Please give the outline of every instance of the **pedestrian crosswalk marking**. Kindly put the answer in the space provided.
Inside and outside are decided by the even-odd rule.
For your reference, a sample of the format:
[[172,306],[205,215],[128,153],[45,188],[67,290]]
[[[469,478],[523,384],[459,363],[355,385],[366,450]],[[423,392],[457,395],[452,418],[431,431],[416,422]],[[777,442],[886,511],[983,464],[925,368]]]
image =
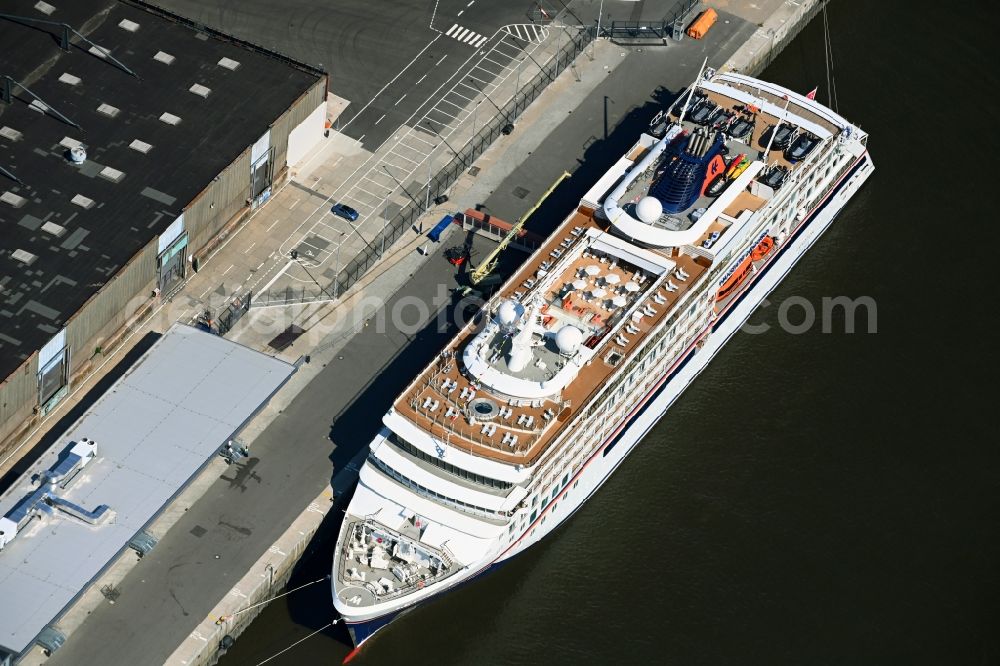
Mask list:
[[465,28],[456,23],[449,30],[445,32],[446,36],[453,38],[461,42],[477,48],[487,41],[488,37],[484,36],[479,33],[467,28]]
[[515,38],[525,42],[534,42],[541,43],[548,37],[549,31],[547,27],[533,24],[511,24],[503,27],[503,30]]

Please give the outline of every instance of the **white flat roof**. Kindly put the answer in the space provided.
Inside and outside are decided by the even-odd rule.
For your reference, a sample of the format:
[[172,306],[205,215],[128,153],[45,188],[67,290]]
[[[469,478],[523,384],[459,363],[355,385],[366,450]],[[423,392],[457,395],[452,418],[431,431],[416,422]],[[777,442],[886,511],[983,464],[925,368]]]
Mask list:
[[46,518],[32,520],[0,554],[0,648],[18,654],[29,648],[39,633],[57,617],[162,509],[296,370],[293,365],[191,327],[175,324],[0,498],[0,516],[33,491],[32,477],[53,466],[71,441],[86,437],[97,442],[97,455],[66,490],[56,494],[89,510],[106,503],[114,513],[113,519],[95,527],[58,511]]

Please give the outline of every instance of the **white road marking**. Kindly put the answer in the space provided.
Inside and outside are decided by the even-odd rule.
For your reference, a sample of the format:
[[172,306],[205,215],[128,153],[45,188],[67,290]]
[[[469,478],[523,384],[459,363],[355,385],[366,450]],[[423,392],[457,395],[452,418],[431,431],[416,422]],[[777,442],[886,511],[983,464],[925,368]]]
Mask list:
[[221,275],[223,276],[227,274],[234,266],[232,263]]
[[275,221],[268,227],[266,231],[270,232],[273,228],[280,220],[281,219],[275,219]]
[[394,106],[397,105],[404,100],[407,95],[407,94],[404,93],[395,103]]
[[301,200],[296,200],[289,208],[289,210],[292,210],[299,205],[300,202],[301,204]]
[[374,125],[378,125],[386,116],[386,114],[383,114],[379,119],[375,121]]
[[[371,100],[362,107],[355,116],[350,119],[340,130],[342,134],[374,101],[380,95],[391,85],[411,66],[416,62],[433,43],[442,36],[438,34],[402,69],[397,73],[395,77],[382,87]],[[360,143],[364,135],[357,141]]]
[[472,0],[465,6],[470,7],[474,4],[475,0]]
[[[484,36],[477,32],[470,29],[461,27],[456,24],[445,34],[448,36],[468,45],[477,47],[488,40],[488,37]],[[460,16],[465,10],[461,10],[458,15]]]
[[447,57],[447,54],[441,57],[441,58],[435,65],[435,67],[440,65]]
[[473,45],[477,48],[478,48],[484,44],[489,38],[484,36],[475,44]]
[[426,78],[427,74],[424,74],[416,83],[416,85],[418,85]]
[[464,13],[464,9],[458,12],[457,15],[459,17]]

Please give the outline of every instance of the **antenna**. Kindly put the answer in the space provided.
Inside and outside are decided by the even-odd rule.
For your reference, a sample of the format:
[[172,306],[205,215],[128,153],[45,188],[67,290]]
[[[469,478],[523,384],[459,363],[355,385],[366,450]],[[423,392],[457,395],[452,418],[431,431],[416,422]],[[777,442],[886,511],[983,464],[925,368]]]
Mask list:
[[0,166],[0,173],[18,183],[23,186],[24,182],[19,179],[14,173],[2,166]]
[[0,98],[6,103],[12,103],[12,90],[15,85],[22,90],[27,93],[40,105],[43,112],[51,112],[61,120],[79,129],[83,129],[80,125],[73,121],[40,98],[23,84],[7,75],[2,75],[3,82],[2,89],[0,89]]
[[689,91],[689,93],[679,117],[678,124],[682,123],[692,97],[702,77],[703,72],[707,64],[707,56],[703,61],[695,80]]
[[9,14],[4,13],[0,13],[0,18],[10,20],[21,23],[33,23],[37,24],[58,26],[62,28],[59,42],[62,49],[68,52],[70,51],[70,34],[75,35],[98,51],[108,60],[127,73],[134,77],[139,78],[137,74],[113,56],[111,55],[109,50],[98,45],[77,31],[67,23],[40,19]]

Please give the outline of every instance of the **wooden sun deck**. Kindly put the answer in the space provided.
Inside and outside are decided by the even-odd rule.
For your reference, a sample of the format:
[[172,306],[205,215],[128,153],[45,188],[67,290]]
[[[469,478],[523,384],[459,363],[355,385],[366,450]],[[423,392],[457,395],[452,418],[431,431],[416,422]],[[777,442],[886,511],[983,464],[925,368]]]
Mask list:
[[740,192],[732,202],[724,209],[723,213],[731,217],[737,218],[744,210],[750,210],[755,212],[761,208],[767,201],[745,190]]
[[[574,381],[563,390],[560,401],[546,400],[536,401],[534,405],[512,406],[471,382],[460,370],[462,352],[476,332],[469,326],[447,347],[434,365],[423,373],[407,393],[397,399],[395,406],[398,413],[441,440],[475,454],[514,464],[531,464],[541,456],[565,423],[589,402],[615,369],[604,360],[612,350],[625,357],[638,348],[649,331],[665,318],[679,299],[696,283],[706,268],[687,255],[669,257],[689,276],[683,282],[673,272],[656,291],[651,291],[651,277],[629,299],[626,310],[641,299],[656,313],[626,322],[616,337],[606,334],[597,344],[593,361],[582,368]],[[585,237],[587,228],[601,228],[590,209],[581,208],[543,246],[508,283],[501,298],[523,298],[527,289],[524,284],[557,260],[550,254],[560,249],[565,252]],[[616,314],[603,303],[611,298],[611,288],[605,287],[609,293],[607,298],[584,300],[573,292],[569,313],[600,329]],[[470,421],[465,417],[471,400],[483,397],[492,398],[502,409],[501,416],[487,423]],[[577,278],[577,270],[596,263],[602,267],[601,276],[611,273],[610,265],[591,258],[579,257],[571,264],[553,286],[557,289]],[[618,289],[633,278],[632,273],[618,267],[612,271],[619,275]],[[668,279],[679,288],[670,294],[664,287]],[[554,290],[544,295],[548,300],[558,297]],[[582,229],[577,237],[570,234],[576,226]],[[657,304],[654,294],[664,301]],[[569,247],[564,245],[566,238],[570,239]]]
[[[749,145],[752,150],[761,151],[766,147],[766,141],[761,141],[769,127],[777,125],[780,121],[773,115],[762,112],[754,115],[755,124],[752,132]],[[714,92],[702,91],[707,93],[707,98],[721,107],[732,109],[741,104],[731,98]],[[786,159],[782,150],[771,149],[768,154],[766,160],[767,164],[778,164],[791,169],[795,166]]]

